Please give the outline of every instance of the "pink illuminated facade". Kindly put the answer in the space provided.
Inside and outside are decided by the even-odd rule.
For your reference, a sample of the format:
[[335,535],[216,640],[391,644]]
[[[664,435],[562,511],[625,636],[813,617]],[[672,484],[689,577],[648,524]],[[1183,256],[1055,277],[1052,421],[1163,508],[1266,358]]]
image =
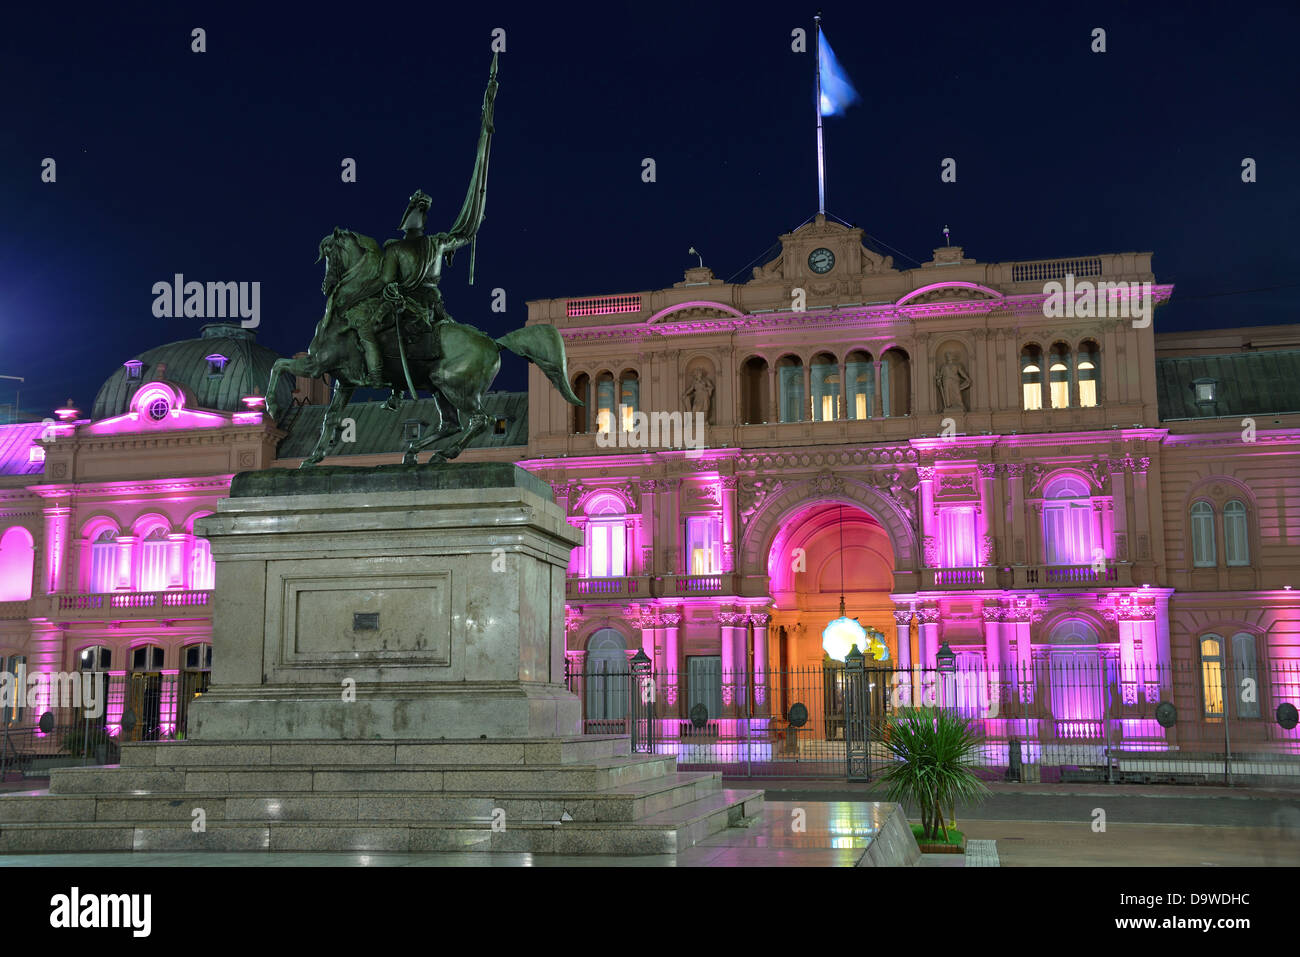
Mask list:
[[[627,294],[529,302],[529,323],[553,323],[566,338],[571,382],[587,407],[567,406],[533,366],[527,395],[495,394],[496,426],[463,457],[517,462],[546,480],[583,538],[568,569],[566,635],[570,672],[581,679],[588,730],[619,729],[629,701],[599,676],[619,673],[642,650],[658,678],[655,712],[667,740],[700,703],[723,734],[775,732],[800,694],[789,675],[825,667],[820,635],[844,596],[848,615],[882,634],[892,668],[933,669],[947,648],[959,674],[986,675],[985,684],[957,699],[995,740],[1096,741],[1129,749],[1210,748],[1226,711],[1237,743],[1293,746],[1298,738],[1273,720],[1278,704],[1300,704],[1300,512],[1300,326],[1266,326],[1192,334],[1154,334],[1173,287],[1156,281],[1148,253],[985,265],[948,246],[919,268],[902,270],[864,245],[862,232],[820,218],[781,238],[781,252],[744,283],[726,284],[698,266],[672,287]],[[10,670],[103,670],[118,680],[106,724],[116,734],[125,708],[149,716],[131,734],[162,736],[182,722],[185,698],[210,665],[212,561],[193,521],[214,509],[236,471],[298,465],[318,429],[324,384],[299,381],[281,423],[264,421],[259,394],[274,356],[237,327],[215,326],[122,363],[86,414],[66,409],[54,423],[0,427],[0,659]],[[333,464],[386,464],[426,423],[422,399],[389,416],[372,403],[349,407],[366,439]],[[1048,316],[1049,283],[1124,283],[1105,302],[1149,294],[1153,321],[1094,313]],[[1173,741],[1146,708],[1164,700],[1206,733]],[[1115,687],[1114,707],[1057,676],[1092,671]],[[1254,701],[1223,700],[1223,674],[1259,686]],[[1011,706],[1038,706],[1034,727]]]

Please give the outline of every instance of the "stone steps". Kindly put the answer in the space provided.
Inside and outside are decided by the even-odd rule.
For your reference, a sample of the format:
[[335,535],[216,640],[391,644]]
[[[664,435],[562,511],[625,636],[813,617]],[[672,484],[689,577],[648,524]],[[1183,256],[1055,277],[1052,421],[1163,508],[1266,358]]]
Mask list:
[[637,755],[600,758],[583,764],[553,765],[365,765],[289,764],[263,768],[199,765],[176,767],[111,766],[56,769],[51,772],[51,794],[120,794],[146,792],[206,792],[271,793],[332,791],[511,792],[566,792],[603,791],[617,786],[656,779],[676,773],[676,756]]
[[508,791],[495,794],[450,791],[434,792],[353,791],[280,793],[276,794],[223,791],[161,792],[141,794],[12,794],[0,799],[0,824],[42,822],[191,821],[193,809],[202,808],[208,821],[235,820],[272,822],[289,821],[351,822],[397,819],[416,821],[471,820],[490,822],[495,809],[504,810],[506,821],[558,822],[565,813],[578,822],[631,822],[708,796],[720,787],[719,773],[675,773],[602,791],[548,792]]
[[[762,791],[715,789],[701,797],[633,821],[507,821],[503,830],[495,830],[484,820],[415,821],[407,817],[366,821],[321,821],[208,820],[205,832],[194,833],[184,800],[179,807],[187,812],[182,820],[135,821],[37,821],[0,824],[0,853],[79,851],[509,851],[548,854],[673,854],[762,811]],[[27,797],[35,801],[58,796]]]
[[213,740],[126,743],[121,748],[120,766],[125,768],[238,767],[242,768],[317,765],[484,765],[488,766],[567,765],[630,756],[630,738],[625,735],[588,735],[566,738],[485,740],[419,739],[386,742],[321,740],[258,742]]

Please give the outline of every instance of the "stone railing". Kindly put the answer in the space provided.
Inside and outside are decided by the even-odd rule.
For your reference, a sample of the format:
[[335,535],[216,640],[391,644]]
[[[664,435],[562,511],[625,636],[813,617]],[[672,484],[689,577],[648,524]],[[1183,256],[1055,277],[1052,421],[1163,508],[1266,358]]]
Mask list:
[[649,596],[648,579],[641,577],[606,577],[604,578],[571,578],[566,580],[566,596],[600,596],[604,595],[615,596],[626,595]]
[[1016,568],[1016,587],[1031,587],[1045,585],[1076,587],[1099,585],[1109,585],[1125,587],[1131,585],[1131,566],[1124,564],[1109,564],[1099,570],[1090,564],[1021,566]]
[[193,610],[210,615],[212,590],[173,590],[175,591],[63,594],[50,596],[50,615],[63,620],[101,620],[131,618],[171,617],[181,610]]
[[922,587],[926,589],[937,588],[971,588],[996,587],[994,569],[983,567],[960,568],[924,569],[922,575]]

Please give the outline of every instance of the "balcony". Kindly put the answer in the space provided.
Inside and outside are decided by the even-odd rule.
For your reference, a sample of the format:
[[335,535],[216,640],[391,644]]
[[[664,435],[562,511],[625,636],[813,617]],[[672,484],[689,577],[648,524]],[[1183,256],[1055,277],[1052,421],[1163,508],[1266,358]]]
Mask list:
[[927,591],[938,588],[947,589],[977,589],[998,587],[996,569],[989,567],[968,567],[964,568],[923,569],[921,574],[922,588]]
[[1066,565],[1016,566],[1015,571],[1015,587],[1038,587],[1042,586],[1065,587],[1091,587],[1098,586],[1132,587],[1132,573],[1130,564],[1109,564],[1099,570],[1089,563]]
[[669,575],[657,580],[659,594],[664,597],[683,597],[735,594],[735,575],[718,573],[703,575]]
[[49,596],[49,616],[58,620],[69,621],[145,620],[184,617],[206,617],[211,614],[212,590],[175,590],[159,592],[126,592],[106,594],[63,594]]
[[566,580],[566,598],[592,597],[597,598],[603,597],[618,598],[624,596],[631,596],[643,598],[650,596],[649,579],[645,577],[604,577],[600,578],[571,578]]

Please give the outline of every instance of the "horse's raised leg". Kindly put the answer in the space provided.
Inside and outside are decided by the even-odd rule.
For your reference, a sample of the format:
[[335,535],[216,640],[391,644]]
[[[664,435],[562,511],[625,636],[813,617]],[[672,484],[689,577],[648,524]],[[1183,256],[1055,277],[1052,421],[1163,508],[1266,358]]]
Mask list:
[[333,453],[338,445],[343,431],[341,423],[342,412],[350,400],[355,390],[353,386],[344,386],[340,381],[336,380],[334,392],[324,418],[319,439],[311,454],[301,463],[300,468],[317,465],[325,456]]
[[316,359],[309,355],[293,359],[281,358],[273,363],[266,390],[266,412],[271,420],[277,421],[283,411],[275,402],[275,396],[280,376],[286,372],[296,375],[314,378],[320,375],[323,371]]
[[482,407],[482,391],[472,386],[454,385],[450,383],[442,383],[439,388],[457,410],[460,428],[459,433],[454,441],[444,448],[434,452],[434,456],[444,460],[455,459],[475,437],[487,428],[491,420]]
[[[437,385],[430,383],[436,408],[439,414],[439,421],[435,429],[423,436],[408,443],[404,451],[403,464],[417,464],[417,454],[432,445],[459,431],[460,427],[458,414],[456,410]],[[429,461],[443,461],[446,459],[436,450]]]

